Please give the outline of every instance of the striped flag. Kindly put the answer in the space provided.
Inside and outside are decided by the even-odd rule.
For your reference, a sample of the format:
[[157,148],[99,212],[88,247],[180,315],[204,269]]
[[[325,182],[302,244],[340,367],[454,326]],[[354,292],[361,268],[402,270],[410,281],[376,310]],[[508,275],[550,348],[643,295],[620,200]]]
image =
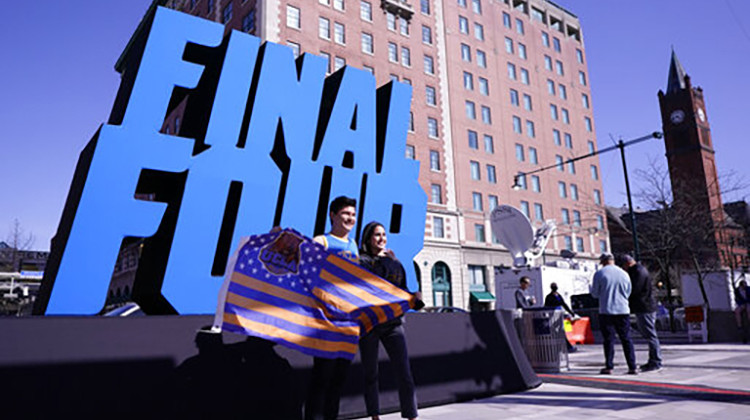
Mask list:
[[320,245],[290,228],[281,231],[245,238],[230,262],[228,273],[221,291],[214,326],[227,331],[264,338],[313,356],[352,359],[356,353],[361,329],[368,331],[374,326],[399,316],[414,305],[415,300],[411,294],[356,265],[327,251]]

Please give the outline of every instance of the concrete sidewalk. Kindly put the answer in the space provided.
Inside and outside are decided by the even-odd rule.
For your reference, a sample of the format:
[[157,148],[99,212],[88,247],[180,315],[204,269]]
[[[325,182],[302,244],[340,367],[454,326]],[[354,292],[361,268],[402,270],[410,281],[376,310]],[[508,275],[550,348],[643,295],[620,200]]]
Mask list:
[[[521,393],[497,396],[485,399],[420,409],[420,420],[476,419],[480,420],[549,418],[640,419],[750,419],[750,346],[738,344],[662,344],[664,369],[658,372],[643,373],[637,376],[625,375],[627,369],[620,346],[616,347],[615,370],[614,375],[598,375],[599,370],[603,367],[603,350],[600,344],[579,346],[579,351],[570,355],[570,370],[559,374],[539,375],[545,383],[536,389]],[[636,342],[636,355],[639,365],[647,361],[647,345]],[[382,420],[395,420],[401,418],[398,413],[381,416]]]

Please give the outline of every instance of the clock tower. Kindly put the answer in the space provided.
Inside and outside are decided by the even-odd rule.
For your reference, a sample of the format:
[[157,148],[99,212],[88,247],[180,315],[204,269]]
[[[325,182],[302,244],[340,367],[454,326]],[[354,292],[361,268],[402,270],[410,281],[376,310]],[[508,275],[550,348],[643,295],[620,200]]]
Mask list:
[[702,258],[714,261],[719,259],[726,264],[727,253],[721,251],[726,240],[725,218],[719,185],[710,128],[702,88],[691,86],[691,81],[673,50],[672,52],[666,91],[658,91],[666,151],[673,196],[673,210],[679,214],[680,223],[696,226],[696,237],[683,239],[687,241],[692,241],[702,249]]

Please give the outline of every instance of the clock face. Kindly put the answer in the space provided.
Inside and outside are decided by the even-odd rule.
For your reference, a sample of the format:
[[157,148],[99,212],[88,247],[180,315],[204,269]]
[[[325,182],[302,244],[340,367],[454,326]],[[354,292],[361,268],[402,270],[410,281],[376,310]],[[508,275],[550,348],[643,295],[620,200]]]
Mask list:
[[699,118],[701,122],[705,122],[705,114],[702,108],[698,108],[697,113]]
[[670,119],[673,124],[679,124],[684,121],[685,113],[681,110],[674,110],[670,115]]

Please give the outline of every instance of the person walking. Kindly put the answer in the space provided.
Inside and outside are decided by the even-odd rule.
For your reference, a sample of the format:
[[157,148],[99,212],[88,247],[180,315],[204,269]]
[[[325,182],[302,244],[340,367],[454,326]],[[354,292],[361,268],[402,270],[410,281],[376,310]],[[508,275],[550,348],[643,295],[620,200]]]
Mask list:
[[[382,342],[391,363],[394,368],[398,384],[399,399],[402,417],[412,420],[417,418],[417,403],[414,380],[410,368],[402,317],[398,317],[382,324],[376,326],[368,333],[361,338],[359,344],[365,380],[365,398],[367,414],[374,420],[379,420],[378,369],[378,359],[379,343]],[[386,249],[387,239],[385,228],[379,222],[371,222],[365,226],[361,237],[360,260],[361,266],[398,287],[406,290],[406,279],[404,267],[391,251]]]
[[594,275],[591,291],[592,296],[599,299],[599,315],[600,327],[603,337],[603,347],[605,359],[605,366],[599,373],[604,374],[612,374],[614,366],[614,332],[618,336],[622,344],[625,358],[628,366],[628,374],[634,375],[638,374],[633,343],[630,336],[629,307],[628,299],[631,293],[631,283],[627,273],[615,265],[613,255],[605,253],[600,256],[600,262],[602,266]]
[[533,307],[533,305],[537,303],[533,296],[529,296],[527,291],[530,286],[530,278],[524,276],[519,279],[519,288],[515,292],[516,309],[525,309]]
[[742,342],[746,344],[748,340],[747,336],[744,331],[743,324],[743,313],[746,320],[750,321],[750,293],[747,287],[747,283],[745,280],[741,280],[738,285],[738,287],[734,289],[735,294],[734,295],[736,307],[734,311],[736,324],[742,338]]
[[636,316],[637,325],[639,333],[647,340],[649,351],[649,355],[648,362],[640,367],[641,372],[658,371],[662,369],[662,360],[660,347],[660,343],[655,326],[657,305],[653,293],[653,284],[648,270],[641,264],[635,261],[633,257],[627,254],[621,255],[621,266],[629,275],[632,287],[632,291],[629,298],[630,312]]

